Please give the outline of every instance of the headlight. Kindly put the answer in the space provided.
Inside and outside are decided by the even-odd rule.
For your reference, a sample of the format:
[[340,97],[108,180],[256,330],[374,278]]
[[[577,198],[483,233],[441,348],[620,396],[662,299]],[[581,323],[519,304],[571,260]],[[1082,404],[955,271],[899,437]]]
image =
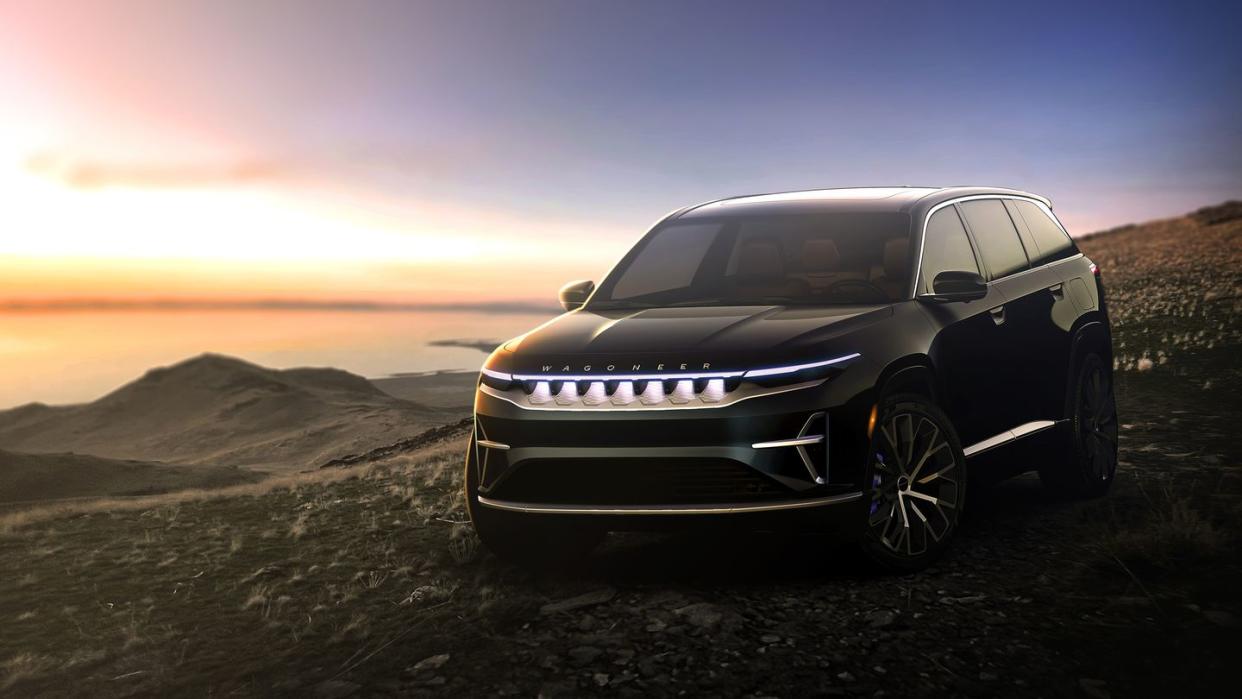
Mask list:
[[512,374],[496,371],[485,367],[481,369],[481,381],[487,385],[500,390],[506,390],[510,388],[513,382],[513,378]]
[[829,377],[842,370],[851,363],[861,357],[861,353],[854,353],[821,361],[748,370],[743,376],[743,380],[765,385],[771,385],[789,383],[795,383]]

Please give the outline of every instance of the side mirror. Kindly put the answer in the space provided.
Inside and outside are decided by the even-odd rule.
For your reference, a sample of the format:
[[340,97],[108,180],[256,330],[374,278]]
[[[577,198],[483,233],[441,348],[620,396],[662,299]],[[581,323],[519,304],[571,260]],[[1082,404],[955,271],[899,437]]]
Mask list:
[[563,308],[567,311],[575,310],[583,306],[595,289],[595,285],[593,281],[585,280],[581,280],[568,283],[559,290],[559,300]]
[[936,275],[933,281],[933,293],[920,296],[920,299],[937,302],[967,302],[984,298],[988,292],[986,283],[980,275],[974,272],[960,271],[943,271]]

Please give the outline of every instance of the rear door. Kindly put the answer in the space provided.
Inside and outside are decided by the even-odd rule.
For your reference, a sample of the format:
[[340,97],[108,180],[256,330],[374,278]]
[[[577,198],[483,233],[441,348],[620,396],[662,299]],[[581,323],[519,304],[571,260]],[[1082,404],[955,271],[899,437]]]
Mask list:
[[[962,444],[968,446],[994,435],[1008,427],[995,413],[991,387],[996,372],[1004,369],[1003,356],[999,349],[1005,330],[994,321],[990,310],[1004,305],[1005,300],[998,289],[990,288],[988,296],[978,301],[949,303],[921,304],[922,308],[940,329],[930,349],[930,357],[937,371],[941,403],[957,430]],[[983,274],[978,257],[967,234],[955,205],[951,204],[934,212],[927,221],[915,295],[930,294],[935,275],[944,271],[968,271]]]
[[1045,419],[1060,419],[1065,413],[1064,392],[1068,385],[1073,324],[1081,313],[1093,309],[1095,305],[1088,292],[1088,281],[1093,289],[1095,285],[1086,265],[1080,265],[1085,277],[1074,274],[1074,263],[1064,261],[1079,254],[1078,250],[1066,232],[1043,206],[1029,200],[1012,199],[1006,201],[1006,205],[1026,244],[1034,267],[1038,268],[1041,284],[1046,284],[1046,313],[1041,316],[1046,349],[1041,370],[1049,379],[1044,408]]
[[999,291],[1004,301],[1001,312],[993,316],[1003,330],[996,350],[999,354],[993,386],[994,404],[1001,430],[1012,429],[1032,422],[1058,419],[1063,411],[1054,405],[1053,397],[1061,394],[1064,384],[1057,378],[1063,374],[1064,353],[1058,350],[1052,317],[1055,295],[1063,295],[1062,281],[1054,268],[1034,266],[1004,200],[998,198],[966,201],[961,204],[963,216],[987,269],[990,286]]

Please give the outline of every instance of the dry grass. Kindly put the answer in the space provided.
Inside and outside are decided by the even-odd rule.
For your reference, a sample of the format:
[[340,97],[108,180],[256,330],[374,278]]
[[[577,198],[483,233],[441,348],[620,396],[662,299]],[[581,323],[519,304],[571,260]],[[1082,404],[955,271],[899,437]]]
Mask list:
[[[193,489],[164,494],[122,498],[105,498],[54,504],[0,515],[0,536],[11,535],[30,525],[80,515],[134,511],[146,511],[214,500],[243,497],[261,497],[277,491],[325,486],[346,480],[371,477],[375,468],[402,468],[418,463],[420,473],[417,481],[394,485],[406,500],[419,501],[419,494],[427,484],[442,481],[451,470],[460,466],[461,446],[455,442],[433,446],[417,455],[405,455],[380,463],[348,468],[333,468],[272,477],[260,482],[215,489]],[[427,512],[434,511],[438,504],[428,503],[423,506]]]
[[[176,693],[212,685],[222,692],[243,691],[253,682],[290,691],[305,680],[309,668],[318,668],[320,681],[420,625],[449,612],[440,607],[483,579],[462,570],[463,566],[495,565],[479,556],[479,543],[469,528],[454,523],[466,520],[461,497],[463,442],[453,441],[367,465],[277,477],[258,484],[130,499],[82,502],[5,515],[0,524],[0,564],[23,574],[0,577],[0,688],[31,694],[71,685],[88,694]],[[477,608],[476,593],[470,592],[469,610]]]
[[1100,549],[1132,569],[1167,572],[1198,563],[1219,561],[1238,545],[1230,528],[1222,524],[1223,514],[1217,515],[1205,507],[1206,496],[1193,494],[1175,495],[1163,490],[1159,495],[1147,497],[1148,508],[1128,511],[1122,516],[1112,507],[1108,520],[1102,528],[1104,533],[1099,542]]

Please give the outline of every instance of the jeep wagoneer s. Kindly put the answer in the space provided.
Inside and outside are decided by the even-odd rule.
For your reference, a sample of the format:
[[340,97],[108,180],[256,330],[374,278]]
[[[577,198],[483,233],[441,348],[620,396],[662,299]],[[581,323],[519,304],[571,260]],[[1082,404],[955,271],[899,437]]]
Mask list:
[[919,570],[940,555],[955,533],[970,484],[1036,469],[1047,486],[1069,496],[1099,496],[1109,488],[1116,468],[1118,425],[1112,387],[1111,335],[1099,269],[1079,251],[1044,197],[1008,189],[895,187],[807,191],[731,198],[680,209],[655,225],[600,283],[572,282],[559,293],[566,313],[494,350],[481,370],[465,473],[467,509],[481,540],[498,554],[528,561],[585,552],[608,531],[725,523],[758,530],[825,531],[857,542],[870,559],[891,570]]

